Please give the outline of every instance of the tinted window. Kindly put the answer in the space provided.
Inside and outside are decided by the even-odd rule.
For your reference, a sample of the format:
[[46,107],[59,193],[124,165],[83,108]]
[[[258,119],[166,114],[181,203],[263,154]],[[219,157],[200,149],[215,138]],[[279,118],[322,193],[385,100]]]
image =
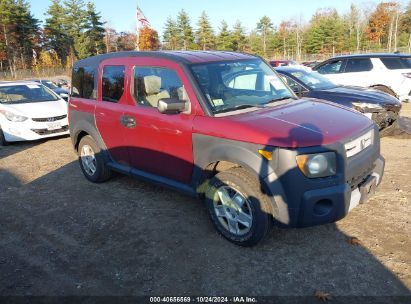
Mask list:
[[123,94],[124,90],[125,66],[106,66],[103,68],[102,89],[102,100],[115,103],[119,101]]
[[305,91],[306,91],[303,87],[294,80],[287,76],[282,74],[279,75],[282,77],[282,78],[289,86],[294,92]]
[[325,64],[318,68],[318,72],[322,74],[333,74],[341,72],[342,64],[343,66],[343,61],[341,60],[336,60]]
[[175,71],[167,68],[151,67],[135,67],[134,72],[134,96],[137,104],[142,106],[157,107],[158,101],[163,98],[175,98],[181,100],[188,100],[187,94],[183,85],[180,79]]
[[346,74],[347,73],[352,72],[359,72],[368,71],[372,70],[373,66],[371,61],[370,58],[362,58],[360,59],[348,59],[347,62],[345,69]]
[[90,99],[96,99],[96,93],[94,89],[94,69],[90,67],[80,67],[78,68],[74,68],[72,74],[72,96],[81,98]]
[[396,57],[398,58],[391,57],[393,58],[380,58],[380,59],[386,67],[386,68],[391,69],[411,69],[411,57],[400,58]]

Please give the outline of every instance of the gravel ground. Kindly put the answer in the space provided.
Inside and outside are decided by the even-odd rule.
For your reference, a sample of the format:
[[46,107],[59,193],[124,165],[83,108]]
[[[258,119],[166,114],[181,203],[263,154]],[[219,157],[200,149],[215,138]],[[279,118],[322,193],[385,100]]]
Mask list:
[[[336,295],[411,295],[411,224],[411,144],[410,135],[382,138],[382,153],[386,159],[386,170],[383,182],[369,203],[357,207],[345,218],[334,224],[302,229],[275,229],[267,242],[252,248],[236,247],[217,235],[201,202],[173,191],[124,176],[118,176],[103,184],[92,184],[83,177],[68,137],[31,143],[17,143],[0,149],[0,295],[248,295],[313,295],[317,290]],[[411,104],[405,104],[403,114],[411,117]]]

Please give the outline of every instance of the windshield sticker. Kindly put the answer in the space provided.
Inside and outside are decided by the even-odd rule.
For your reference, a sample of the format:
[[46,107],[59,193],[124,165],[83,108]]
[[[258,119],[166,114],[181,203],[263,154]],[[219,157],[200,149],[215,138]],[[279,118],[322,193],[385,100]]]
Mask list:
[[222,99],[213,99],[212,102],[214,105],[215,106],[219,106],[224,105],[224,103]]
[[37,85],[33,85],[27,84],[29,85],[25,85],[29,88],[32,89],[36,89],[41,88]]

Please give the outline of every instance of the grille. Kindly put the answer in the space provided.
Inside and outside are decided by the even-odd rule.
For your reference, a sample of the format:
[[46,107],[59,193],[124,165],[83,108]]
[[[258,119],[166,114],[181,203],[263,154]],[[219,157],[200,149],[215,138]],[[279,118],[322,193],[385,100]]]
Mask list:
[[346,154],[347,158],[351,157],[359,153],[369,147],[373,145],[374,138],[374,134],[373,130],[369,131],[363,135],[345,144],[345,146]]
[[46,135],[60,133],[67,131],[69,127],[66,125],[59,129],[54,130],[42,129],[31,129],[31,130],[39,135]]
[[44,118],[32,118],[33,121],[38,122],[51,122],[61,120],[67,117],[67,115],[62,115],[60,116]]

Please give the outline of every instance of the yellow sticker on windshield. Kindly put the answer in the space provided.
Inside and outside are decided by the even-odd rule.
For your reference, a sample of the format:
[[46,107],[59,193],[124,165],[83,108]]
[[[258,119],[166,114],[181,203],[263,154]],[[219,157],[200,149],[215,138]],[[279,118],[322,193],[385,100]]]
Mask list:
[[224,105],[224,103],[222,99],[212,99],[212,101],[214,105],[215,106],[219,106]]

